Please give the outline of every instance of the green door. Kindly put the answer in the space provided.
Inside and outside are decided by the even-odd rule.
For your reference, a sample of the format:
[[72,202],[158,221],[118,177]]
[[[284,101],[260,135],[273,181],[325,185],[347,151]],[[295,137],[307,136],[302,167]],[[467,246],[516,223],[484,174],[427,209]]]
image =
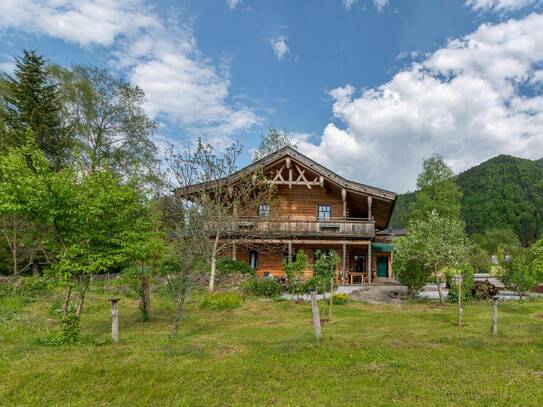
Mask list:
[[377,259],[377,277],[389,278],[388,277],[388,257],[384,256],[378,256]]

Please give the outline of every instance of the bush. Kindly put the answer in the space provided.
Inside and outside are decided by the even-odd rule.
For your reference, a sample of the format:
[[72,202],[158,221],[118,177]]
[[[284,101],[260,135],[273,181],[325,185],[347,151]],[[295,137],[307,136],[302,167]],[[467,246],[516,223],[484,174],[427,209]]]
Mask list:
[[[473,293],[472,290],[474,282],[474,273],[473,269],[470,264],[464,264],[459,271],[462,276],[462,302],[471,302]],[[458,302],[458,296],[457,287],[455,279],[455,275],[459,272],[457,271],[453,271],[449,274],[448,272],[448,278],[450,282],[450,286],[447,299],[448,298],[449,302],[454,303]]]
[[332,303],[335,305],[343,305],[348,303],[350,299],[348,295],[346,294],[334,294],[332,298]]
[[207,295],[201,304],[201,307],[204,308],[218,310],[232,309],[239,308],[243,303],[243,297],[239,293],[235,292],[219,292],[217,293],[212,293]]
[[243,275],[255,275],[256,271],[245,262],[243,261],[239,261],[227,258],[221,258],[217,263],[217,268],[221,273],[226,274],[239,273]]
[[247,295],[261,297],[266,297],[271,298],[280,296],[284,291],[284,287],[274,278],[260,278],[254,277],[248,280],[247,280],[244,286],[244,293]]
[[74,343],[78,341],[80,333],[80,319],[73,310],[71,310],[64,315],[63,315],[61,319],[62,327],[62,344],[70,343]]
[[487,280],[482,281],[476,281],[473,286],[472,292],[474,299],[479,300],[486,300],[490,299],[495,296],[499,293],[499,289],[494,285]]
[[48,281],[42,277],[36,277],[26,277],[22,278],[19,286],[17,289],[18,294],[24,297],[33,298],[42,295],[47,292],[48,288]]

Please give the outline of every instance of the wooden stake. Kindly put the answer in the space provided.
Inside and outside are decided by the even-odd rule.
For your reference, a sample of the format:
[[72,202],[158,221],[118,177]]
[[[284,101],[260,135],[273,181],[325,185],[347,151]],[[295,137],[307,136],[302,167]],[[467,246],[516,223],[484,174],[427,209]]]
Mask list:
[[315,289],[311,289],[310,292],[311,305],[312,309],[312,314],[314,326],[315,336],[317,341],[319,341],[321,336],[320,314],[317,302],[317,293]]
[[493,297],[493,307],[492,326],[492,331],[494,335],[498,335],[498,299],[497,297]]
[[117,304],[120,299],[118,298],[112,298],[110,299],[112,306],[112,339],[114,343],[118,343],[119,337],[119,330],[118,313],[118,309]]
[[332,307],[333,297],[334,279],[335,278],[331,278],[331,287],[330,294],[329,309],[328,322],[332,321],[331,320]]
[[457,292],[458,312],[458,326],[461,326],[462,320],[462,278],[461,274],[456,276],[457,288]]

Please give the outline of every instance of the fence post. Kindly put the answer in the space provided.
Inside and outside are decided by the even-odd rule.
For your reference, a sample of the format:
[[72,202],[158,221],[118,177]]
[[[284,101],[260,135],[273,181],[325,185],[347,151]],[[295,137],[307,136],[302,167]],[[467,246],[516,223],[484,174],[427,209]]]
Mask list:
[[462,320],[462,275],[457,275],[456,277],[457,289],[457,293],[458,313],[458,326],[461,326]]
[[316,340],[319,341],[321,336],[320,314],[317,302],[317,293],[315,289],[311,289],[310,292],[311,305],[312,309],[312,313],[314,328]]
[[118,312],[118,308],[117,304],[120,299],[118,298],[112,298],[110,299],[112,307],[111,313],[112,311],[112,339],[114,343],[118,343],[119,337],[119,331]]
[[493,335],[497,335],[498,333],[498,297],[494,295],[493,300],[493,305],[492,324],[492,329]]

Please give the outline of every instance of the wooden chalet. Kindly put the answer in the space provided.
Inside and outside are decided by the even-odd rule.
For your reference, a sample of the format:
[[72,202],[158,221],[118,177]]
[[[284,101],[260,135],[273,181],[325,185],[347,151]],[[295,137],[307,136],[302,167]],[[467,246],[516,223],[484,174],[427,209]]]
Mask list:
[[290,147],[285,147],[240,170],[246,174],[255,171],[263,171],[266,181],[275,185],[277,198],[270,203],[263,203],[254,208],[254,213],[245,213],[236,217],[235,226],[239,237],[245,237],[237,246],[234,238],[230,255],[237,260],[244,260],[262,276],[283,276],[282,265],[284,259],[292,259],[300,248],[308,255],[310,266],[305,275],[310,276],[315,251],[335,250],[341,259],[337,269],[338,283],[347,284],[361,284],[378,280],[392,280],[392,244],[386,233],[396,198],[395,193],[348,180],[333,172]]

